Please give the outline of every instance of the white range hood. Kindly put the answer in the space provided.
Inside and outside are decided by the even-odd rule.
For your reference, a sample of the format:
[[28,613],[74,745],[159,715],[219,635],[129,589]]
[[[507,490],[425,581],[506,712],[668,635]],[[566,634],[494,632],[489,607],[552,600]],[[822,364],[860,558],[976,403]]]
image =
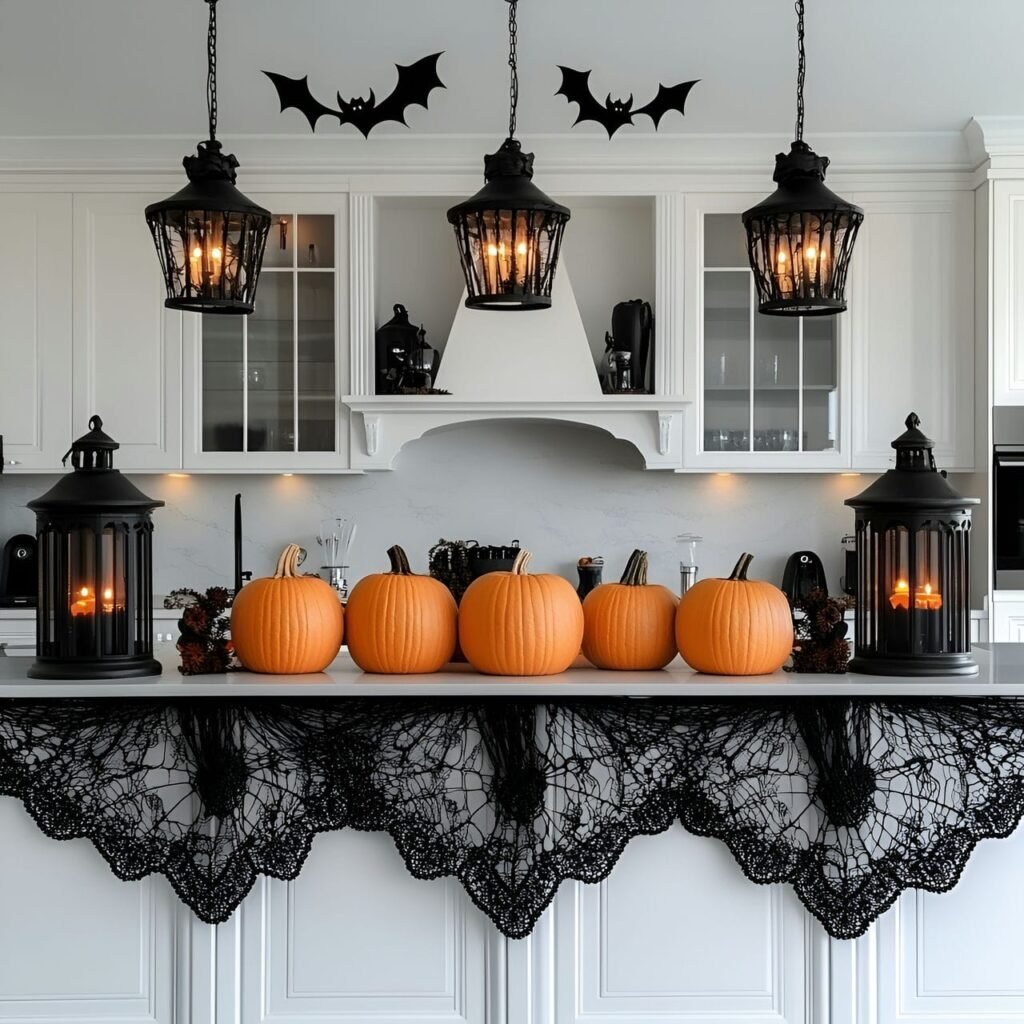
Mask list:
[[678,469],[682,458],[682,411],[687,403],[679,396],[603,394],[567,267],[562,263],[557,272],[550,309],[526,311],[475,310],[466,308],[464,292],[443,353],[436,386],[451,395],[404,396],[348,395],[343,400],[353,412],[351,455],[353,469],[390,469],[400,448],[429,431],[452,424],[489,420],[555,420],[592,426],[633,444],[643,456],[646,469]]

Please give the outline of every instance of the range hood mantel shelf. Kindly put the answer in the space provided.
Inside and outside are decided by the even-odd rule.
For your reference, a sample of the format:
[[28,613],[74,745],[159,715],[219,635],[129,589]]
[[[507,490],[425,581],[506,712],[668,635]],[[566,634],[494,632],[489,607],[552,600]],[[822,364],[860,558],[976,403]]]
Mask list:
[[353,468],[369,470],[390,469],[399,450],[406,444],[435,429],[454,424],[494,420],[545,420],[575,423],[599,429],[634,446],[640,453],[647,469],[678,469],[682,458],[682,415],[690,400],[680,396],[640,395],[610,396],[562,401],[523,399],[465,399],[455,395],[403,396],[350,395],[342,399],[361,422],[362,428],[353,430],[351,455]]

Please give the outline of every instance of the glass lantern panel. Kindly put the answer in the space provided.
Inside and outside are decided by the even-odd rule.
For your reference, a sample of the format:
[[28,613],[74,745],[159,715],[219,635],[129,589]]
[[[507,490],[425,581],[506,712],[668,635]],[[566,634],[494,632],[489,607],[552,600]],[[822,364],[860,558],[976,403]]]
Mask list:
[[298,383],[298,451],[329,452],[335,449],[336,396],[334,307],[335,297],[333,272],[298,274]]
[[97,611],[98,593],[103,589],[103,583],[98,579],[97,548],[96,535],[91,528],[81,527],[69,531],[67,538],[67,558],[69,590],[69,607],[71,615],[71,656],[86,656],[100,653],[98,644]]
[[876,595],[881,608],[883,622],[879,637],[888,653],[911,654],[910,597],[912,585],[910,570],[910,536],[905,526],[892,526],[885,531],[882,557],[877,564],[878,574],[876,584],[882,591]]

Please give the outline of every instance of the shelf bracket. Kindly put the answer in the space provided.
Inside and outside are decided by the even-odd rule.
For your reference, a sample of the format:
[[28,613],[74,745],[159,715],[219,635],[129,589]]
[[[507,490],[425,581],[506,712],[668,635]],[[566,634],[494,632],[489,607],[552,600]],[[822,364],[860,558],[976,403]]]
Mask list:
[[376,456],[380,448],[382,429],[382,417],[379,415],[373,415],[364,413],[363,418],[365,438],[365,448],[367,456],[372,457]]
[[658,414],[659,432],[658,451],[661,456],[666,456],[670,453],[671,445],[672,426],[675,419],[675,414],[668,412],[661,412]]

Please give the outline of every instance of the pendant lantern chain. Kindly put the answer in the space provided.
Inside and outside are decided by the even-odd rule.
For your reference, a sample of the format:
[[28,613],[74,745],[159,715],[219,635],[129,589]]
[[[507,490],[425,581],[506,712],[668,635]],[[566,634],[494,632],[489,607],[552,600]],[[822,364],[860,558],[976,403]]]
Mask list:
[[207,49],[208,63],[207,96],[210,139],[214,140],[216,136],[218,110],[217,87],[217,39],[216,0],[207,0],[209,7],[208,45]]
[[509,55],[508,62],[510,70],[510,95],[509,138],[514,138],[517,124],[517,110],[519,94],[519,86],[517,60],[517,6],[518,0],[509,0]]
[[804,13],[804,0],[796,0],[795,7],[798,20],[798,65],[797,88],[797,116],[795,132],[796,141],[803,141],[804,119],[804,89],[806,74],[805,34]]

